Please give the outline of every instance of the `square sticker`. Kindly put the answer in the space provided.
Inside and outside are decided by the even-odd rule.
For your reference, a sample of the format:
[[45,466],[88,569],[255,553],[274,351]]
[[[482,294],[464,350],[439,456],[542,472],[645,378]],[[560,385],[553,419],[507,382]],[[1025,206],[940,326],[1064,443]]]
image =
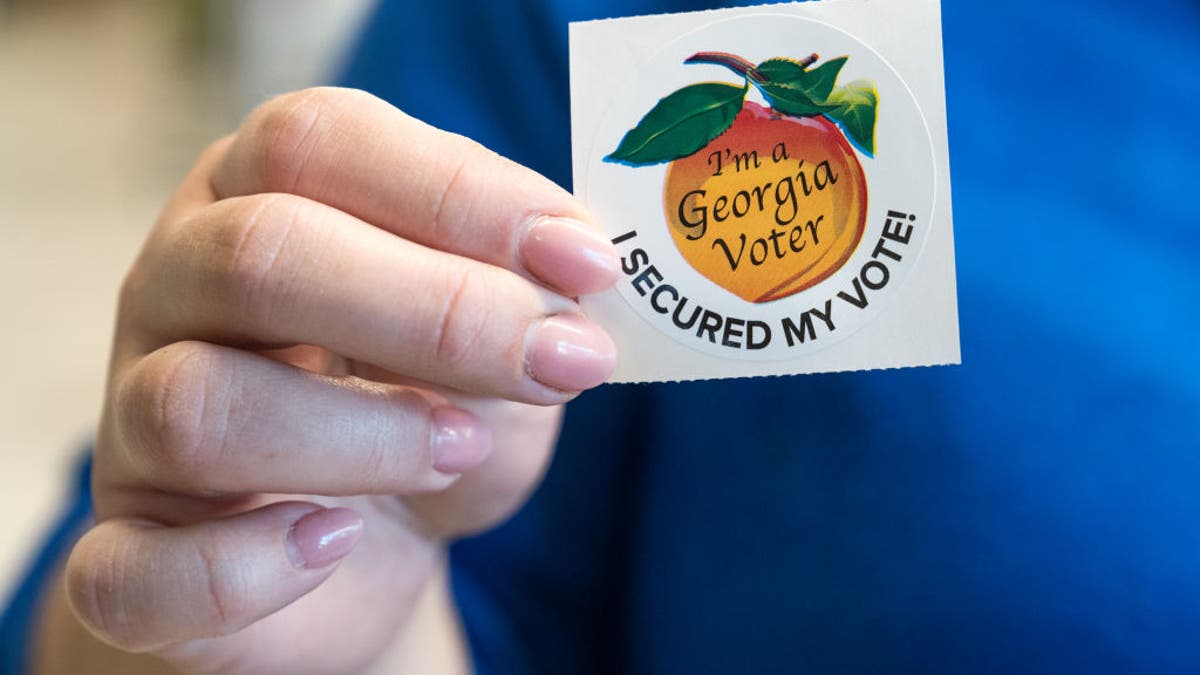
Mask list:
[[622,256],[622,275],[613,291],[581,298],[583,309],[612,335],[620,354],[614,382],[639,382],[781,375],[960,363],[939,1],[935,0],[824,0],[700,12],[601,20],[570,24],[570,55],[573,170],[576,194],[592,209]]

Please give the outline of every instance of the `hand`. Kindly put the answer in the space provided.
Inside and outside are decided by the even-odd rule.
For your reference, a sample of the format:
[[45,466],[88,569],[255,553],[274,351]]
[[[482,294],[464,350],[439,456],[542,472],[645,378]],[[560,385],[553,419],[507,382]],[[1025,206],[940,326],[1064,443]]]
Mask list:
[[187,671],[350,673],[369,665],[402,630],[422,590],[441,565],[446,540],[493,525],[520,505],[542,474],[556,437],[562,402],[608,378],[616,356],[608,335],[581,315],[573,297],[610,288],[618,274],[618,257],[576,200],[546,179],[463,138],[436,130],[362,92],[320,88],[282,96],[256,110],[237,133],[207,149],[165,209],[123,286],[93,478],[97,524],[76,546],[66,567],[67,595],[77,617],[100,639],[123,650],[152,653]]

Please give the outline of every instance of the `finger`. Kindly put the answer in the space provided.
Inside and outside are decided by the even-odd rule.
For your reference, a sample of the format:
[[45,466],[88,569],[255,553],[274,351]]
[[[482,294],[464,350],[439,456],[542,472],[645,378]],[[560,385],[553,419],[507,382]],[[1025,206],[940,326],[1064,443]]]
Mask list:
[[[449,540],[472,535],[495,526],[507,518],[527,501],[549,464],[560,426],[563,407],[534,407],[497,399],[470,395],[439,387],[360,364],[355,370],[356,375],[375,381],[387,381],[432,392],[455,405],[469,410],[498,432],[493,441],[496,451],[478,468],[465,473],[446,490],[403,496],[408,512],[422,522],[421,531]],[[517,452],[504,450],[518,448]]]
[[364,91],[318,87],[280,97],[263,105],[247,119],[223,164],[211,179],[218,197],[274,192],[292,193],[320,201],[417,243],[498,265],[547,284],[572,297],[609,289],[619,276],[619,259],[613,246],[598,231],[579,202],[553,182],[466,139],[428,126]]
[[98,638],[128,651],[152,651],[177,642],[231,634],[284,607],[320,585],[353,548],[363,530],[360,515],[348,509],[324,509],[314,504],[285,501],[216,521],[171,528],[139,520],[113,519],[100,523],[81,539],[68,560],[66,575],[68,597],[77,616]]
[[395,237],[329,206],[291,195],[273,194],[223,200],[197,211],[139,271],[131,308],[128,295],[122,309],[132,309],[157,342],[149,347],[191,338],[229,344],[309,344],[452,388],[542,404],[559,403],[609,377],[616,353],[605,332],[578,314],[577,304],[498,267],[438,251]]
[[432,400],[408,388],[319,375],[256,354],[200,342],[184,342],[159,349],[118,377],[113,391],[114,418],[125,441],[122,458],[134,475],[160,489],[194,494],[266,492],[333,495],[422,493],[445,489],[462,473],[483,464],[491,449],[490,430],[469,412]]

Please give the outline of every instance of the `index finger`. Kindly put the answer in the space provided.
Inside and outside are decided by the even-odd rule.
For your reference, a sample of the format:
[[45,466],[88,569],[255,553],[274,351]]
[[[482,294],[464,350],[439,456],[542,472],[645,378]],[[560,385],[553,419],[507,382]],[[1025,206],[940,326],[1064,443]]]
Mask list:
[[263,105],[248,117],[225,159],[211,179],[217,198],[282,191],[319,201],[417,243],[506,268],[574,297],[610,288],[619,274],[619,259],[612,245],[596,230],[582,204],[556,184],[533,171],[508,160],[466,138],[437,129],[411,117],[382,100],[359,90],[315,88],[279,97]]

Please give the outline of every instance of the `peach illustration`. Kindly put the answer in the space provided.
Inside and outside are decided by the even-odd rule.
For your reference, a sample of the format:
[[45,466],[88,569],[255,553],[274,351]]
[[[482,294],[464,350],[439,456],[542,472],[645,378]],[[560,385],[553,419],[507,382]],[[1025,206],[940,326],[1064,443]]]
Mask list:
[[[636,167],[669,162],[663,190],[664,215],[674,244],[687,262],[708,279],[748,302],[763,303],[783,298],[813,286],[830,277],[848,261],[864,235],[869,189],[856,150],[873,157],[878,94],[873,82],[861,80],[837,87],[837,77],[849,57],[841,57],[816,66],[817,54],[800,60],[773,58],[756,65],[740,57],[722,52],[701,52],[685,62],[721,65],[744,77],[742,85],[708,82],[686,86],[661,99],[625,136],[606,160]],[[770,108],[745,99],[751,85],[761,92]]]
[[840,130],[824,116],[796,117],[784,115],[747,101],[729,129],[694,154],[670,162],[665,182],[664,206],[672,237],[682,256],[702,275],[747,301],[760,303],[779,299],[813,286],[837,271],[856,249],[864,232],[868,194],[864,174],[855,153]]

